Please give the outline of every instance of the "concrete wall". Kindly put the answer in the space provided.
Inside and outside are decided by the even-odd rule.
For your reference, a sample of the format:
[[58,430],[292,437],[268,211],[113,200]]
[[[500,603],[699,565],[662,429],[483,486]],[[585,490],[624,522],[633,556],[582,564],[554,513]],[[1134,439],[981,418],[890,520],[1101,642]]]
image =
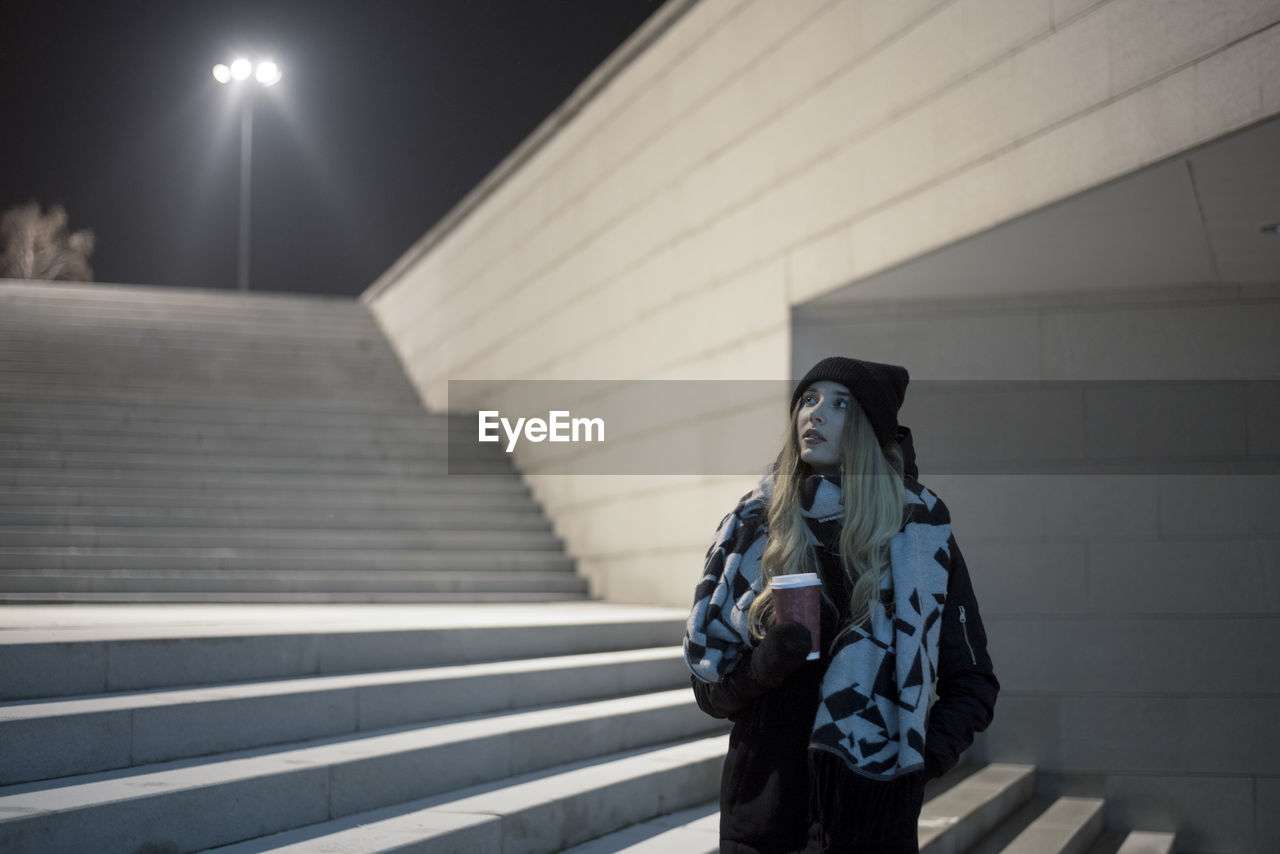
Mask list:
[[[793,325],[792,308],[996,226],[1280,113],[1280,2],[1276,0],[827,0],[704,0],[667,7],[670,27],[649,32],[639,53],[600,74],[598,92],[551,119],[537,145],[526,146],[476,200],[409,253],[365,295],[429,406],[474,407],[479,401],[447,401],[449,379],[784,378],[814,329]],[[938,489],[971,528],[963,544],[992,617],[993,653],[1006,687],[997,725],[979,751],[1043,763],[1057,785],[1104,789],[1117,796],[1108,819],[1116,826],[1186,821],[1182,850],[1280,851],[1280,770],[1275,742],[1252,742],[1277,716],[1273,658],[1277,632],[1274,531],[1255,508],[1217,504],[1237,487],[1211,481],[1145,484],[1138,500],[1102,480],[1076,481],[1051,490],[1020,483],[938,483]],[[751,482],[742,478],[538,476],[529,479],[597,594],[613,599],[687,605],[714,525]],[[1155,316],[1069,310],[1054,322],[1080,345]],[[1233,557],[1208,577],[1245,585],[1215,598],[1195,568],[1216,555],[1215,544]],[[969,348],[975,362],[1018,343],[988,323]],[[939,350],[900,354],[916,377],[946,376]],[[1026,543],[1002,540],[1000,522],[1010,512],[1037,525]],[[1160,593],[1135,605],[1121,594],[1136,576],[1151,579]],[[1072,644],[1089,628],[1096,634],[1087,659]],[[1259,317],[1241,303],[1227,308],[1243,321]],[[1188,585],[1159,585],[1166,568]],[[1034,559],[1040,568],[1031,578],[1016,571]],[[1136,651],[1121,660],[1109,654],[1127,643]],[[1181,526],[1191,542],[1164,536]]]

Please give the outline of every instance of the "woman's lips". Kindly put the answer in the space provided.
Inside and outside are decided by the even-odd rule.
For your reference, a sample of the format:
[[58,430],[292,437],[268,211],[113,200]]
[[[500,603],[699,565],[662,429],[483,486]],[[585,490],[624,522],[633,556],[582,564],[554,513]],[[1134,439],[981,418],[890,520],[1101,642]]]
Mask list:
[[821,434],[814,430],[808,430],[803,436],[803,440],[806,444],[813,445],[825,442],[824,438]]

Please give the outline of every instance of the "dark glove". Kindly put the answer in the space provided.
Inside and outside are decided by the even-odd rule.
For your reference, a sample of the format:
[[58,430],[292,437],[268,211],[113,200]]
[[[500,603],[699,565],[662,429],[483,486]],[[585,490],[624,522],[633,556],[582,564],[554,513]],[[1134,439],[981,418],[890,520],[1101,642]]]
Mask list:
[[728,673],[720,683],[706,683],[691,675],[691,681],[698,705],[706,713],[718,718],[734,718],[764,693],[775,688],[785,680],[787,676],[803,664],[811,647],[810,632],[802,625],[794,622],[777,625],[768,632],[757,647],[746,652],[736,668]]
[[750,663],[753,679],[768,689],[777,688],[793,672],[803,665],[812,647],[812,639],[808,628],[797,622],[784,622],[776,625],[768,631],[753,652]]

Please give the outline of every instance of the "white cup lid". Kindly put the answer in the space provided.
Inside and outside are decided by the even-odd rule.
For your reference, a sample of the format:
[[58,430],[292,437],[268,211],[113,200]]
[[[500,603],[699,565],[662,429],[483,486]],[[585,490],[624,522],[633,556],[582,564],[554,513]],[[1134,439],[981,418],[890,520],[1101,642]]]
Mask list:
[[770,581],[770,586],[776,589],[821,586],[821,581],[817,573],[797,573],[774,576]]

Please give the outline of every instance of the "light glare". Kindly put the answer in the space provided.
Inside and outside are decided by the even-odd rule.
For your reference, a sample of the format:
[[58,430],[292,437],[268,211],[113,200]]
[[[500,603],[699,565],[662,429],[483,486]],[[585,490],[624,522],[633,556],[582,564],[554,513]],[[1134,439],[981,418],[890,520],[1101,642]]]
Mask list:
[[265,86],[271,86],[280,80],[282,75],[276,63],[269,61],[263,61],[258,64],[256,71],[256,78],[258,82]]
[[218,64],[213,69],[213,75],[219,83],[226,84],[232,79],[230,70],[228,66],[224,64]]
[[244,80],[248,78],[252,72],[252,65],[247,59],[241,58],[237,58],[231,65],[229,70],[232,78],[236,80]]

